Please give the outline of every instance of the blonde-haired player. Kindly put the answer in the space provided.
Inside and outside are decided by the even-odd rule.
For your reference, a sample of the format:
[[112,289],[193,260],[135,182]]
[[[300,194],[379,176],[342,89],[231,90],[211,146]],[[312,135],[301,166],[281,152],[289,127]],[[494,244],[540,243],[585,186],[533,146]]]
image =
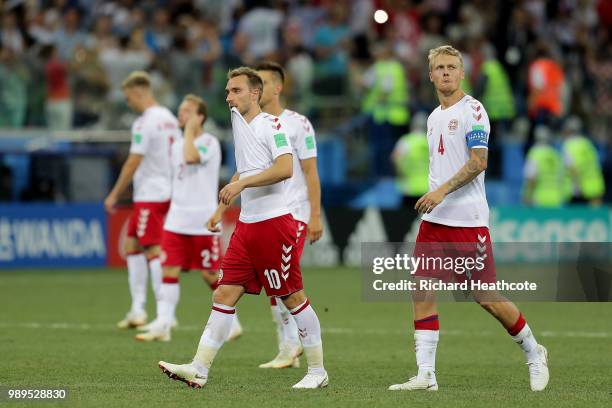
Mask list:
[[118,324],[118,328],[133,328],[146,324],[147,315],[145,311],[148,270],[151,274],[151,282],[157,298],[162,279],[161,250],[162,233],[164,218],[168,210],[171,190],[170,145],[181,136],[177,119],[167,108],[160,106],[153,95],[149,76],[146,72],[135,71],[126,78],[122,85],[123,92],[129,107],[140,115],[132,125],[130,153],[113,188],[104,201],[105,209],[112,213],[121,193],[133,182],[133,193],[134,209],[128,225],[128,236],[125,242],[125,251],[127,255],[128,279],[132,302],[131,309]]
[[[415,272],[417,279],[447,279],[455,281],[477,281],[488,284],[496,282],[495,268],[488,226],[489,222],[489,210],[485,193],[484,172],[487,166],[487,156],[490,127],[487,114],[482,104],[462,91],[459,84],[464,77],[463,59],[459,51],[450,46],[442,46],[429,51],[429,77],[435,88],[440,104],[428,117],[427,132],[430,159],[429,180],[429,192],[418,200],[414,208],[424,215],[416,241],[415,256],[443,257],[448,256],[463,256],[482,257],[484,268],[460,274],[453,271],[433,270],[422,267]],[[473,291],[474,299],[488,312],[500,322],[524,353],[529,367],[530,384],[532,391],[542,391],[548,383],[547,350],[537,342],[529,326],[515,305],[495,291],[484,291]],[[405,383],[390,386],[389,390],[425,390],[434,391],[438,389],[435,368],[435,358],[439,335],[439,323],[434,291],[423,290],[413,293],[415,352],[419,372]]]

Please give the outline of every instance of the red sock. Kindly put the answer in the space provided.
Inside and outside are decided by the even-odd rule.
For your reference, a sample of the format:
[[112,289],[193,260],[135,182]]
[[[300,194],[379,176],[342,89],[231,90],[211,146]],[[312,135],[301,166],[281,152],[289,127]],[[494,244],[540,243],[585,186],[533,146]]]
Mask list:
[[515,324],[511,327],[507,329],[508,333],[512,336],[516,336],[524,327],[526,325],[526,321],[521,313],[518,318]]
[[162,283],[173,284],[175,284],[179,282],[179,281],[178,277],[174,278],[175,277],[163,277],[162,279]]
[[428,316],[424,318],[419,320],[415,320],[414,323],[415,330],[439,330],[439,325],[438,314],[433,314],[435,315]]

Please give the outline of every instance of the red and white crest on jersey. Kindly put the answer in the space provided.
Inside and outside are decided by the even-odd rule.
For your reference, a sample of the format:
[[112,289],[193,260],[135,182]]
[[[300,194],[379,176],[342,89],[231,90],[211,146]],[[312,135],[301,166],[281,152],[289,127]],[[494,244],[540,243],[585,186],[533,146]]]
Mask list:
[[449,121],[448,126],[449,131],[456,131],[458,127],[458,120],[456,119],[451,119],[453,120]]

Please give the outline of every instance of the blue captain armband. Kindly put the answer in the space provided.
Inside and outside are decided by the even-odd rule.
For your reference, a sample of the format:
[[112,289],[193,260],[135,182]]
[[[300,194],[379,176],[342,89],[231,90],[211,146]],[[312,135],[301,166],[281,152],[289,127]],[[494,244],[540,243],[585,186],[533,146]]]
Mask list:
[[466,134],[466,140],[468,148],[481,147],[488,147],[488,133],[483,129],[474,129]]

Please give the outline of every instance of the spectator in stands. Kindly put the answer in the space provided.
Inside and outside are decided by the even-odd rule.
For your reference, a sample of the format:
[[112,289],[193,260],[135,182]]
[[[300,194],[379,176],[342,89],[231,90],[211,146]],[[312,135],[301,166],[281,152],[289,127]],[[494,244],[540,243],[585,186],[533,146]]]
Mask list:
[[394,173],[388,159],[394,146],[402,134],[406,132],[410,116],[408,105],[409,100],[408,93],[408,87],[403,66],[395,57],[388,42],[377,43],[374,53],[376,59],[374,63],[365,73],[363,77],[363,84],[367,89],[362,106],[363,112],[369,116],[369,137],[371,172],[372,176],[390,176]]
[[563,130],[564,141],[563,144],[563,153],[565,165],[572,184],[572,191],[571,202],[577,204],[583,204],[587,203],[594,206],[601,205],[605,190],[605,186],[604,179],[597,150],[592,141],[583,134],[582,123],[578,117],[570,117],[564,125]]
[[42,10],[38,10],[31,12],[28,22],[27,30],[28,34],[35,43],[39,45],[45,45],[53,43],[55,39],[55,35],[59,22],[59,13],[54,9],[44,11]]
[[186,31],[181,31],[175,36],[172,50],[169,55],[171,80],[176,94],[179,98],[190,93],[201,94],[203,89],[202,77],[203,69],[203,64],[201,58],[193,50],[193,45],[188,37]]
[[[239,22],[233,45],[234,51],[241,59],[244,64],[248,65],[252,65],[255,61],[263,59],[268,60],[277,60],[279,57],[279,39],[280,29],[284,16],[282,12],[277,8],[271,8],[266,5],[267,2],[262,0],[252,1],[256,6],[244,14]],[[280,3],[278,0],[272,3]]]
[[13,48],[7,47],[0,43],[0,128],[18,128],[23,126],[25,118],[27,98],[26,90],[27,80],[27,73],[26,68],[15,54]]
[[95,21],[93,31],[87,42],[87,48],[96,50],[98,53],[108,49],[116,48],[117,44],[117,39],[112,30],[112,20],[110,16],[106,15],[100,15]]
[[315,32],[313,45],[316,57],[314,90],[317,94],[324,95],[341,95],[346,92],[348,63],[350,40],[350,32],[347,23],[347,16],[346,5],[342,2],[332,2],[327,5],[327,14],[324,21]]
[[565,175],[562,158],[558,151],[551,145],[552,141],[550,129],[540,124],[535,130],[535,143],[528,152],[524,170],[523,200],[525,204],[537,207],[554,208],[561,207],[566,200],[565,187]]
[[567,105],[567,96],[566,92],[567,88],[563,67],[553,57],[549,45],[542,41],[538,46],[536,57],[529,66],[528,83],[528,112],[530,117],[535,124],[545,124],[552,125],[556,124],[563,115]]
[[590,47],[586,56],[587,68],[593,85],[593,98],[590,111],[591,113],[589,122],[592,126],[592,129],[596,139],[605,143],[612,145],[612,135],[609,130],[612,129],[612,37],[611,39],[612,31],[603,29],[599,31],[600,42],[604,47]]
[[76,8],[70,8],[63,14],[63,24],[60,24],[59,28],[55,34],[54,43],[57,49],[59,58],[64,61],[68,61],[71,59],[74,48],[78,45],[86,45],[88,40],[88,36],[85,32],[81,30],[80,23],[80,11]]
[[132,72],[138,70],[144,70],[149,66],[152,61],[152,55],[149,51],[144,43],[143,30],[135,30],[130,37],[123,37],[119,39],[117,48],[109,48],[102,51],[99,56],[101,64],[105,71],[110,85],[110,89],[108,95],[110,105],[105,112],[104,124],[110,128],[114,129],[123,127],[121,123],[116,120],[121,116],[125,110],[124,99],[121,88],[122,81]]
[[52,130],[69,130],[72,126],[72,121],[73,107],[68,77],[68,64],[63,61],[60,57],[58,48],[54,45],[46,45],[41,52],[45,63],[46,96],[45,109],[47,127]]
[[496,57],[494,48],[488,43],[484,43],[481,47],[484,57],[484,61],[480,67],[478,76],[474,84],[472,96],[481,101],[486,108],[489,117],[492,137],[489,144],[489,164],[487,168],[487,177],[501,178],[502,160],[502,142],[511,125],[511,121],[515,118],[516,113],[512,89],[505,69]]
[[440,15],[432,13],[423,15],[422,20],[422,25],[423,29],[421,37],[419,38],[418,59],[426,61],[429,50],[445,44],[449,41],[444,36],[443,28],[444,30],[442,19]]
[[530,23],[529,14],[521,7],[514,7],[511,11],[504,38],[506,51],[504,55],[500,55],[505,61],[510,81],[512,84],[519,85],[515,91],[519,105],[518,107],[521,114],[525,114],[526,110],[526,104],[522,102],[526,95],[523,88],[527,81],[527,70],[524,69],[528,57],[527,54],[530,45],[535,41],[536,35]]
[[26,45],[21,31],[18,25],[17,18],[14,12],[7,12],[2,19],[2,25],[0,31],[0,41],[3,45],[5,47],[12,50],[14,54],[18,55],[24,52]]
[[[26,112],[26,121],[25,126],[35,127],[40,128],[46,126],[46,115],[45,111],[46,95],[46,82],[45,61],[41,54],[41,49],[38,47],[32,47],[23,55],[22,59],[27,77],[26,94],[27,105]],[[52,44],[51,42],[46,44]]]
[[148,48],[155,53],[164,53],[170,50],[173,42],[173,29],[170,23],[169,15],[167,10],[163,8],[159,8],[154,11],[151,25],[146,30],[145,38]]
[[413,66],[420,57],[418,48],[422,33],[419,8],[415,7],[415,1],[409,0],[401,0],[396,2],[396,7],[391,10],[390,15],[390,23],[388,29],[387,35],[393,43],[393,48],[395,49],[399,59],[404,63]]
[[311,112],[313,100],[312,97],[312,85],[314,78],[314,61],[304,46],[300,22],[295,19],[291,18],[283,28],[283,36],[285,43],[285,48],[286,70],[287,76],[283,94],[287,100],[288,105],[293,107],[297,111],[307,115]]
[[205,89],[210,90],[215,89],[214,76],[214,69],[222,55],[221,43],[219,37],[219,33],[214,22],[203,18],[199,23],[193,39],[194,43],[194,49],[195,55],[199,57],[202,65],[201,76],[201,81]]
[[177,94],[171,81],[170,66],[169,61],[161,55],[156,55],[147,70],[150,76],[152,90],[158,101],[162,106],[167,106],[172,107],[177,105],[183,95]]
[[106,95],[110,87],[106,73],[99,60],[97,48],[88,49],[78,45],[73,53],[73,57],[70,63],[70,71],[72,74],[72,91],[74,107],[74,123],[75,127],[87,126],[96,123],[100,118],[106,104]]
[[302,39],[302,43],[307,50],[312,51],[314,50],[314,39],[317,27],[323,22],[327,13],[327,9],[319,5],[312,1],[300,1],[293,4],[289,7],[288,16],[289,23],[297,25],[300,30],[300,35]]
[[427,138],[427,115],[422,112],[418,112],[411,121],[411,132],[401,137],[398,141],[392,153],[391,159],[395,167],[397,178],[397,185],[403,196],[402,205],[405,208],[413,211],[417,201],[429,191],[429,183],[428,179],[429,171],[429,150]]
[[[436,14],[429,13],[422,16],[422,24],[423,30],[419,41],[418,50],[418,56],[415,60],[415,69],[419,76],[419,84],[418,99],[420,107],[427,111],[431,111],[439,104],[435,92],[431,92],[431,85],[428,74],[429,70],[425,64],[429,50],[448,43],[448,40],[444,37],[443,32],[442,17]],[[469,70],[467,58],[464,62],[467,77]]]
[[243,0],[194,0],[195,5],[205,18],[218,24],[218,29],[221,36],[227,35],[234,27],[235,12],[243,7]]

